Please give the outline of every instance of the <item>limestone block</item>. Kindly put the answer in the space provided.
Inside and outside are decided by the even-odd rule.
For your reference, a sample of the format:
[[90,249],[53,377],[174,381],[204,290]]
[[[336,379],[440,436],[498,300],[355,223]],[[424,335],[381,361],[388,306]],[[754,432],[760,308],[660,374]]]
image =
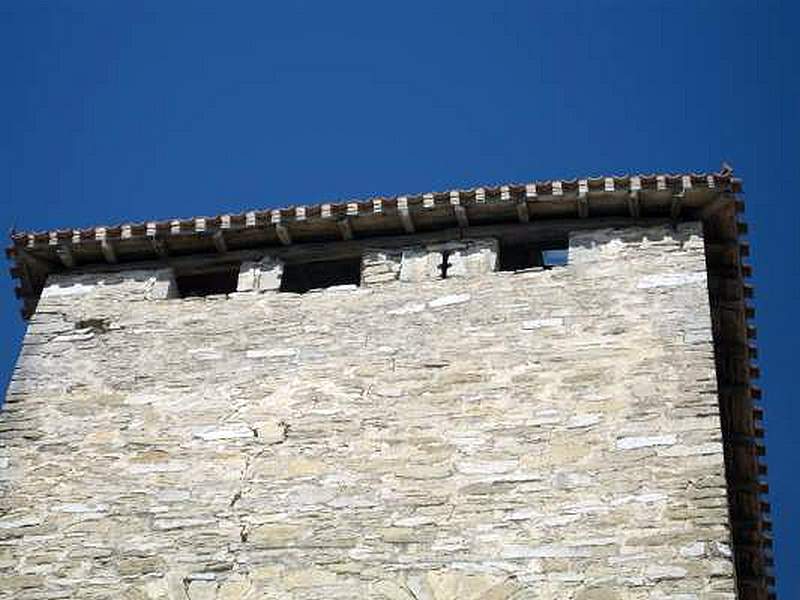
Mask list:
[[668,434],[664,435],[642,436],[634,436],[621,438],[617,440],[616,445],[618,449],[627,450],[659,446],[669,446],[674,445],[677,441],[677,436],[673,434]]
[[247,597],[252,588],[250,581],[246,578],[240,575],[234,575],[223,581],[219,587],[216,600],[241,600]]
[[361,282],[363,286],[377,285],[397,280],[400,276],[402,257],[402,252],[398,250],[380,250],[369,250],[365,251],[362,260]]
[[543,318],[527,320],[522,322],[522,330],[536,330],[544,328],[556,328],[564,326],[564,319],[560,317],[553,317],[549,318]]
[[624,597],[620,595],[620,591],[610,587],[602,586],[592,587],[581,590],[576,597],[576,600],[623,600]]
[[285,584],[289,589],[306,588],[317,589],[327,585],[331,585],[337,583],[337,575],[330,571],[320,568],[312,567],[310,568],[298,569],[287,572],[284,577]]
[[684,272],[662,273],[647,275],[641,278],[637,285],[638,288],[643,289],[671,287],[679,286],[697,283],[705,283],[707,276],[705,270],[696,272]]
[[496,271],[498,256],[498,245],[495,239],[483,239],[481,240],[465,240],[462,247],[451,250],[448,257],[449,266],[446,277],[471,277]]
[[217,583],[212,581],[191,581],[187,590],[187,595],[190,600],[216,600],[217,596]]
[[519,588],[515,580],[506,574],[472,573],[456,570],[443,570],[430,572],[426,578],[426,584],[432,600],[508,600],[512,598]]
[[651,565],[646,568],[645,573],[646,576],[656,581],[676,579],[680,579],[687,575],[687,571],[684,567],[672,565]]
[[82,296],[96,296],[131,301],[139,299],[160,300],[175,297],[177,292],[172,269],[163,269],[118,271],[78,274],[53,274],[49,276],[42,292],[41,301],[46,302],[52,299],[58,300],[63,297],[68,301],[69,297]]
[[257,545],[269,548],[280,548],[294,545],[307,534],[306,530],[302,527],[294,525],[278,525],[266,524],[255,527],[249,532],[248,541]]
[[238,439],[249,439],[256,436],[255,429],[246,424],[231,424],[223,426],[209,426],[196,428],[193,432],[193,436],[202,440],[207,441]]
[[466,303],[471,300],[470,294],[456,294],[439,297],[429,301],[428,306],[431,308],[439,308]]
[[178,291],[173,272],[171,269],[161,269],[152,274],[148,279],[148,287],[145,293],[147,300],[158,300],[178,297]]
[[370,589],[371,597],[381,600],[417,600],[415,596],[401,583],[389,580],[382,580],[372,583]]
[[406,282],[417,282],[437,280],[442,278],[442,272],[441,267],[443,259],[441,251],[431,250],[426,247],[405,248],[402,253],[402,259],[399,280]]

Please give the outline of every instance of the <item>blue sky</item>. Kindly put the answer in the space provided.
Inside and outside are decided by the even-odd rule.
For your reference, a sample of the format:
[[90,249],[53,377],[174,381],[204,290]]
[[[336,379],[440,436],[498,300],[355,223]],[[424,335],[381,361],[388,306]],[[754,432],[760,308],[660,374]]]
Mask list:
[[[755,270],[756,299],[780,596],[800,598],[800,483],[793,470],[800,445],[793,433],[800,415],[794,400],[800,243],[796,193],[800,165],[798,113],[800,81],[793,63],[800,57],[796,32],[800,9],[790,1],[686,1],[419,2],[118,2],[0,1],[0,228],[39,229],[220,213],[265,207],[541,179],[634,172],[715,170],[726,159],[744,180]],[[5,263],[0,278],[0,387],[7,382],[24,330]]]

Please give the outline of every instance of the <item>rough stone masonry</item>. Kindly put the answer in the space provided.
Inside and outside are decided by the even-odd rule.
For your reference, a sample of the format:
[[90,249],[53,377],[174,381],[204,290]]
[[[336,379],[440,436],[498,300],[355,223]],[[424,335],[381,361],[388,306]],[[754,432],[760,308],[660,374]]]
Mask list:
[[302,294],[280,292],[281,262],[272,257],[242,265],[236,294],[177,299],[170,269],[50,275],[31,320],[0,419],[0,599],[93,598],[197,600],[258,599],[515,600],[523,598],[581,600],[733,600],[736,594],[702,226],[689,224],[575,231],[570,235],[568,264],[559,268],[497,271],[497,243],[487,237],[450,246],[447,279],[437,270],[442,248],[424,244],[364,254],[361,286],[333,287]]

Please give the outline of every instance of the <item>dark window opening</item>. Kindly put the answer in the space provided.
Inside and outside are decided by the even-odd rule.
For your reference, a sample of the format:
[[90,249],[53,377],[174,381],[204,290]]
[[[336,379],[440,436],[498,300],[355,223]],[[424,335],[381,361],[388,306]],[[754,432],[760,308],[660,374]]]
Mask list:
[[568,265],[568,242],[564,240],[544,243],[538,242],[502,242],[500,246],[499,271],[515,271],[538,267],[546,269]]
[[300,263],[288,263],[284,265],[280,291],[285,292],[304,293],[310,290],[341,285],[360,285],[361,275],[361,257],[346,259]]
[[541,266],[541,254],[538,249],[527,244],[501,244],[499,259],[499,270],[504,271],[512,271],[521,270],[534,267]]
[[239,265],[219,267],[203,271],[177,275],[175,279],[180,297],[196,297],[221,294],[228,294],[236,291],[238,283]]

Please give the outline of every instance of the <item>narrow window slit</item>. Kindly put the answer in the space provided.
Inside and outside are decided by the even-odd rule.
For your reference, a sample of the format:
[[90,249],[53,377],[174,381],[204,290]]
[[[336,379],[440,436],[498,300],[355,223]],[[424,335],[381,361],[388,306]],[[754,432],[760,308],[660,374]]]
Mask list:
[[438,268],[440,269],[442,279],[446,279],[448,270],[452,265],[449,263],[450,251],[448,250],[444,250],[441,254],[442,261]]

